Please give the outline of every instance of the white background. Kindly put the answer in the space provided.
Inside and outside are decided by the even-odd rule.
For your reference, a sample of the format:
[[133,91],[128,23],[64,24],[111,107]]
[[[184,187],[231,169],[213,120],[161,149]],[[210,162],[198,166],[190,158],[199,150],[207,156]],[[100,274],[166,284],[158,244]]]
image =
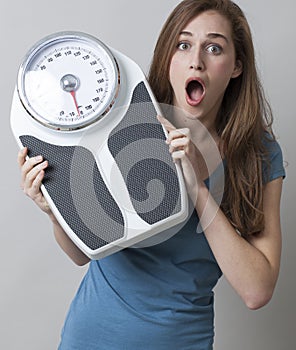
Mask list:
[[[0,8],[1,48],[0,55],[1,68],[0,85],[1,89],[2,121],[0,135],[1,168],[0,195],[1,200],[0,215],[1,230],[0,237],[0,348],[7,350],[56,350],[66,311],[86,268],[78,268],[60,251],[53,238],[50,222],[20,190],[20,176],[16,163],[17,147],[9,126],[10,106],[18,67],[25,53],[37,41],[46,35],[63,30],[78,30],[90,33],[133,59],[147,72],[152,55],[154,45],[164,20],[179,1],[175,0],[151,0],[147,1],[129,0],[116,1],[88,0],[80,1],[56,0],[46,1],[29,0],[25,1],[1,1]],[[285,160],[288,164],[282,203],[283,252],[280,278],[272,301],[260,311],[248,311],[223,278],[216,289],[216,350],[290,350],[295,348],[294,336],[296,331],[295,282],[295,251],[296,245],[295,222],[295,135],[296,118],[294,96],[296,76],[295,63],[296,52],[295,39],[295,14],[296,6],[294,0],[270,1],[257,1],[241,0],[237,2],[247,14],[254,36],[259,70],[275,115],[275,130],[283,150]]]

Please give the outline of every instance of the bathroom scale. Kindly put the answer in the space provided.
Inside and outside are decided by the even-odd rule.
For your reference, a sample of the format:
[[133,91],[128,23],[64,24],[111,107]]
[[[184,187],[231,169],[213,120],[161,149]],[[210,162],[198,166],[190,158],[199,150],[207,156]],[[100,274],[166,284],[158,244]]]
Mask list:
[[41,190],[57,220],[70,238],[90,259],[99,259],[123,249],[141,247],[141,242],[148,242],[153,237],[182,224],[188,215],[187,195],[180,165],[173,162],[166,142],[166,132],[157,119],[157,115],[163,113],[155,99],[143,72],[135,62],[120,52],[108,46],[94,36],[80,32],[58,32],[50,35],[40,40],[28,51],[20,65],[12,102],[10,119],[12,131],[20,148],[28,147],[28,157],[42,155],[49,163],[42,183]]

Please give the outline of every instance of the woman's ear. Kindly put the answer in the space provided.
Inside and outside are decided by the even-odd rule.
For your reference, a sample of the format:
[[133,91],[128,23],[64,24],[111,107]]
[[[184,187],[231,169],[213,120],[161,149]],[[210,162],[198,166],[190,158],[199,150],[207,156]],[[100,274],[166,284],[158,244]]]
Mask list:
[[241,61],[239,60],[237,60],[232,74],[232,78],[236,78],[241,74],[243,70],[243,66]]

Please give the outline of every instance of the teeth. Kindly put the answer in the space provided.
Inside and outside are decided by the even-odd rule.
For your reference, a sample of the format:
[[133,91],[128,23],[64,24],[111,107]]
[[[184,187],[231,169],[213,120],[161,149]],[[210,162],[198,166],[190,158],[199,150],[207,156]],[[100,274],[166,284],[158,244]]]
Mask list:
[[188,95],[190,99],[194,101],[198,101],[201,97],[203,93],[203,87],[198,81],[194,80],[193,80],[189,82],[186,89]]

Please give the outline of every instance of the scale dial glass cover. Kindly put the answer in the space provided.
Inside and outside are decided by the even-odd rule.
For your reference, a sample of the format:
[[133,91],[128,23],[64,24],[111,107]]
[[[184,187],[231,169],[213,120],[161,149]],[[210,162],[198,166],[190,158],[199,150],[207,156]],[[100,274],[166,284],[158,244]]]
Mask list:
[[33,46],[25,58],[20,68],[18,78],[18,91],[21,102],[31,117],[46,126],[54,129],[67,131],[80,129],[89,125],[102,118],[112,107],[118,94],[120,78],[117,62],[109,48],[96,38],[85,33],[73,32],[63,32],[48,36]]

